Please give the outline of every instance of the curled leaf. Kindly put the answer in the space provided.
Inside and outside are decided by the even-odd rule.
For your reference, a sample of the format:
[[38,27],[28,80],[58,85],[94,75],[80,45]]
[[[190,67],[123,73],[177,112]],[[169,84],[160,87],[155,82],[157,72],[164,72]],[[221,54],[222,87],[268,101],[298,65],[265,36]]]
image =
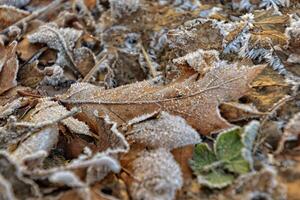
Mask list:
[[130,187],[131,192],[133,199],[137,200],[140,199],[150,200],[159,199],[170,200],[174,199],[175,195],[177,189],[181,188],[183,180],[182,180],[180,168],[176,162],[173,158],[172,154],[162,148],[150,151],[143,151],[137,159],[133,162],[133,166],[134,170],[133,174],[140,182],[134,182]]
[[158,148],[160,147],[172,150],[172,149],[177,148],[191,144],[195,144],[201,142],[200,136],[193,128],[186,124],[185,120],[180,117],[171,115],[165,112],[161,112],[158,116],[153,119],[149,119],[133,125],[132,129],[126,134],[130,135],[126,139],[132,140],[137,143],[143,144],[150,147],[154,148]]

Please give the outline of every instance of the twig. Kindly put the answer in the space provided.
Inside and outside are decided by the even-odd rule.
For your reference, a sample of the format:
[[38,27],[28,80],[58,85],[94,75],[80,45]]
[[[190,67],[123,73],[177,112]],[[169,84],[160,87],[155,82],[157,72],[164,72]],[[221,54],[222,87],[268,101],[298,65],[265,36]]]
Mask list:
[[8,27],[0,31],[0,34],[5,34],[9,32],[9,28],[12,26],[16,26],[18,27],[23,24],[28,22],[42,15],[44,15],[61,5],[62,3],[66,1],[67,0],[56,0],[47,6],[30,14],[30,15],[20,20]]
[[152,64],[148,54],[145,50],[142,44],[140,45],[141,47],[141,49],[146,61],[147,65],[149,69],[149,71],[152,77],[156,77],[157,75],[157,73]]
[[88,82],[98,69],[99,65],[107,58],[107,54],[105,54],[94,66],[88,73],[81,82]]

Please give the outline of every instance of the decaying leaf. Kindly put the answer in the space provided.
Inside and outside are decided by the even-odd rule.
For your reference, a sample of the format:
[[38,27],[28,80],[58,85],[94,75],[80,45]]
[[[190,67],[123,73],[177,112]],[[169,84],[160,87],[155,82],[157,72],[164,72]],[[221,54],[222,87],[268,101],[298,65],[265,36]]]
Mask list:
[[[29,198],[35,198],[39,197],[40,194],[39,194],[37,186],[33,181],[29,179],[24,177],[20,171],[19,167],[12,161],[10,159],[7,153],[1,151],[0,156],[1,165],[0,169],[0,173],[2,180],[7,182],[4,184],[7,184],[6,189],[8,193],[2,193],[8,197],[13,195],[12,194],[18,199]],[[3,186],[3,181],[1,185]]]
[[173,149],[192,144],[196,144],[201,142],[200,136],[196,131],[186,124],[185,120],[180,117],[171,115],[165,112],[161,112],[158,116],[152,116],[152,119],[144,119],[145,121],[134,123],[129,123],[136,120],[134,119],[128,123],[132,125],[132,129],[128,133],[127,140],[133,140],[134,143],[144,144],[146,146],[154,148],[158,148],[160,147],[172,150]]
[[159,199],[170,200],[174,199],[176,190],[182,187],[182,180],[180,168],[174,159],[172,155],[165,149],[160,148],[155,150],[141,152],[140,156],[132,164],[134,169],[133,176],[137,178],[130,187],[131,193],[134,200],[143,199],[147,200],[154,199],[152,200]]
[[[10,5],[1,5],[6,3],[5,2],[0,2],[0,30],[1,30],[11,25],[21,19],[29,15],[29,12],[23,11],[25,10],[18,9]],[[13,3],[13,1],[8,1],[11,3]]]
[[17,85],[17,81],[16,81],[19,64],[16,56],[16,52],[17,42],[15,41],[9,45],[5,50],[1,56],[2,57],[0,60],[0,86],[1,84],[0,91],[0,95],[6,91],[16,86]]
[[[299,2],[295,0],[82,0],[68,1],[64,0],[0,0],[0,199],[65,200],[85,199],[98,200],[110,199],[205,200],[273,199],[277,200],[298,199],[300,162],[299,149],[299,95],[300,31]],[[285,192],[281,183],[288,188]]]
[[237,64],[228,64],[225,62],[220,62],[206,73],[203,78],[198,80],[197,73],[191,70],[186,74],[182,74],[182,77],[191,76],[187,79],[181,78],[167,85],[163,85],[155,84],[155,80],[145,81],[109,90],[104,90],[91,85],[83,84],[76,84],[65,94],[60,98],[63,103],[74,105],[80,105],[84,113],[92,119],[91,115],[96,108],[100,116],[108,114],[113,120],[120,124],[140,115],[147,113],[151,113],[159,109],[161,109],[170,113],[181,116],[194,128],[203,134],[208,134],[214,131],[219,131],[231,126],[228,122],[221,117],[218,110],[219,103],[237,99],[243,95],[249,88],[249,84],[260,72],[265,66],[240,66]]
[[28,37],[29,41],[33,43],[43,43],[47,44],[48,47],[54,49],[58,51],[57,57],[56,64],[69,67],[77,76],[79,74],[78,70],[75,65],[73,53],[72,52],[76,42],[82,34],[82,31],[74,30],[76,29],[66,28],[61,28],[59,29],[57,25],[54,23],[49,23],[51,24],[44,25],[40,27],[38,31],[32,34]]

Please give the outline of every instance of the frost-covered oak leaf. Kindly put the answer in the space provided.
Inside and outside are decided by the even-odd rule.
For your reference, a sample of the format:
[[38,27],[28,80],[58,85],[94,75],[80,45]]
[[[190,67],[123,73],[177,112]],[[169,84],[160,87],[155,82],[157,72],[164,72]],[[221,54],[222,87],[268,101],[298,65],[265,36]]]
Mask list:
[[199,135],[193,128],[189,126],[183,118],[176,116],[171,115],[166,112],[161,112],[158,116],[154,116],[154,118],[146,119],[146,120],[132,125],[132,129],[127,133],[128,135],[127,139],[132,140],[136,143],[143,144],[147,146],[147,147],[156,148],[162,147],[170,150],[192,144],[196,144],[201,142],[201,139]]
[[179,166],[174,159],[171,153],[166,150],[162,148],[157,148],[159,149],[148,151],[144,151],[134,160],[132,165],[134,170],[133,175],[135,177],[139,180],[132,183],[130,187],[131,194],[134,200],[138,200],[142,199],[147,200],[170,200],[174,199],[177,189],[180,189],[183,183],[181,171]]
[[237,63],[233,64],[229,64],[221,60],[218,64],[212,67],[199,79],[197,72],[191,68],[186,66],[186,68],[178,79],[167,85],[156,84],[156,79],[139,82],[108,90],[88,84],[75,84],[63,95],[59,98],[64,104],[80,106],[85,114],[85,119],[96,121],[93,111],[97,110],[99,116],[109,115],[109,117],[120,125],[138,116],[151,113],[160,110],[183,117],[187,122],[190,125],[202,134],[206,134],[228,128],[233,126],[220,116],[218,107],[220,103],[232,101],[236,100],[242,96],[248,91],[250,82],[261,72],[264,67],[263,65],[251,66],[241,66]]

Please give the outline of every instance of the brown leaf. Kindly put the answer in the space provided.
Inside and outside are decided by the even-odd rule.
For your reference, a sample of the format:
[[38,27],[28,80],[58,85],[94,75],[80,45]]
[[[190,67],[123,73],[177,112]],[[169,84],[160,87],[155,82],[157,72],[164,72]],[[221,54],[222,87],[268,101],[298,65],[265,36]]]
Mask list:
[[4,29],[9,26],[13,24],[19,20],[29,15],[29,12],[27,12],[23,10],[18,9],[12,6],[9,6],[4,5],[0,6],[0,30]]
[[[17,42],[15,41],[9,45],[5,50],[5,54],[0,55],[3,56],[0,60],[0,95],[4,93],[6,91],[16,86],[17,84],[16,78],[19,66],[18,61],[16,55],[16,50]],[[3,63],[3,66],[1,66],[1,63]]]
[[242,104],[234,102],[229,102],[227,103],[222,103],[220,106],[220,108],[222,116],[230,122],[234,122],[238,121],[245,120],[257,117],[264,115],[264,113],[258,111],[254,105],[250,104]]
[[[198,130],[203,134],[208,134],[214,131],[219,131],[231,126],[226,120],[221,117],[218,109],[218,105],[223,102],[236,100],[247,92],[249,88],[249,84],[260,72],[265,67],[261,65],[255,66],[240,66],[236,64],[228,64],[221,62],[220,66],[213,67],[206,73],[202,79],[198,80],[195,72],[190,71],[191,77],[184,79],[180,78],[173,82],[167,85],[154,84],[156,80],[144,81],[129,85],[119,87],[115,89],[106,90],[87,84],[75,84],[67,93],[60,97],[62,102],[71,105],[80,104],[84,112],[91,121],[94,117],[93,113],[96,109],[100,116],[109,115],[112,120],[120,124],[140,115],[153,112],[160,109],[175,115],[180,115],[193,127]],[[186,73],[183,77],[188,77]]]

